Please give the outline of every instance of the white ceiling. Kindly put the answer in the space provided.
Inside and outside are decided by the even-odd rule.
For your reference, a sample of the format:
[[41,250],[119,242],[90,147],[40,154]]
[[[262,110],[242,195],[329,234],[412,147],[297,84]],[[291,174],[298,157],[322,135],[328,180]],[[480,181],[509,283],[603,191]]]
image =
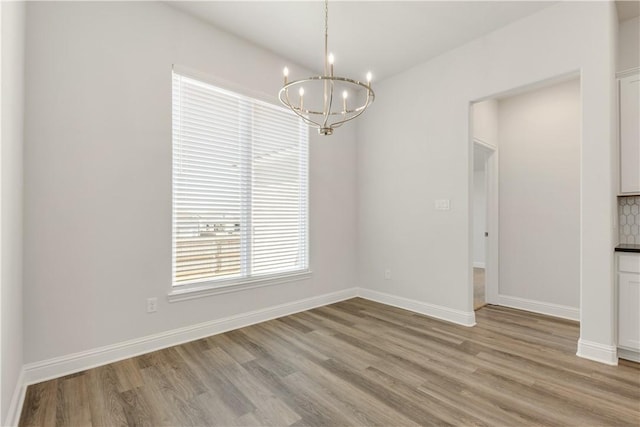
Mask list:
[[[329,3],[329,51],[335,54],[336,74],[352,78],[364,78],[366,71],[372,71],[375,80],[380,80],[418,64],[544,8],[555,2],[533,1],[333,1]],[[194,2],[173,2],[169,4],[228,32],[254,43],[309,69],[319,72],[323,65],[324,3],[319,1],[198,1]]]

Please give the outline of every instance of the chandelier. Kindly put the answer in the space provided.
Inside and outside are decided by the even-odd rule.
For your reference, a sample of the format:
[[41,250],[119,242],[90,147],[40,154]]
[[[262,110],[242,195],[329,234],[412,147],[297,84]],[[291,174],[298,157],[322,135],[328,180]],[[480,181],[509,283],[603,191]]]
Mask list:
[[[300,117],[309,126],[318,129],[318,133],[322,135],[331,135],[334,129],[361,115],[375,99],[375,94],[371,87],[371,81],[372,77],[370,71],[366,76],[366,83],[360,81],[334,75],[334,55],[328,52],[328,0],[325,0],[324,55],[324,74],[288,82],[289,69],[284,67],[284,84],[279,93],[279,98],[282,103]],[[336,101],[334,94],[340,94],[342,99]]]

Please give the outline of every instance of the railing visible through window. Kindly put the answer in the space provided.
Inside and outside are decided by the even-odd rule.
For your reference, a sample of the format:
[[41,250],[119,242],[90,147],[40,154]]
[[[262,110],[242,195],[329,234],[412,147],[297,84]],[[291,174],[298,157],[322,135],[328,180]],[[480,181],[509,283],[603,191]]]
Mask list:
[[208,83],[174,72],[173,81],[173,286],[183,286],[207,282],[224,283],[308,270],[308,130],[297,117],[281,107],[216,87]]

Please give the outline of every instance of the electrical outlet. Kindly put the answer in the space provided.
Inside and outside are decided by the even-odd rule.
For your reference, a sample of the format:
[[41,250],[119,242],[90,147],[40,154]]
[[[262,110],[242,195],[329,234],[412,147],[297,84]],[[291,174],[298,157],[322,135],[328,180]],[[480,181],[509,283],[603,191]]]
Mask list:
[[152,313],[157,311],[157,297],[147,298],[147,313]]
[[385,279],[387,280],[391,279],[391,271],[390,269],[386,269],[384,275],[385,273]]

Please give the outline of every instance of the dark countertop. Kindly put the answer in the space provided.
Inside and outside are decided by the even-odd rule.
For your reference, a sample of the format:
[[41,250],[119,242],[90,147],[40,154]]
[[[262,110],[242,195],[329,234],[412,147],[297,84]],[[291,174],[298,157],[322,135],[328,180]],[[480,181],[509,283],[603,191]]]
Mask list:
[[615,249],[616,252],[625,252],[640,253],[640,244],[619,244]]

